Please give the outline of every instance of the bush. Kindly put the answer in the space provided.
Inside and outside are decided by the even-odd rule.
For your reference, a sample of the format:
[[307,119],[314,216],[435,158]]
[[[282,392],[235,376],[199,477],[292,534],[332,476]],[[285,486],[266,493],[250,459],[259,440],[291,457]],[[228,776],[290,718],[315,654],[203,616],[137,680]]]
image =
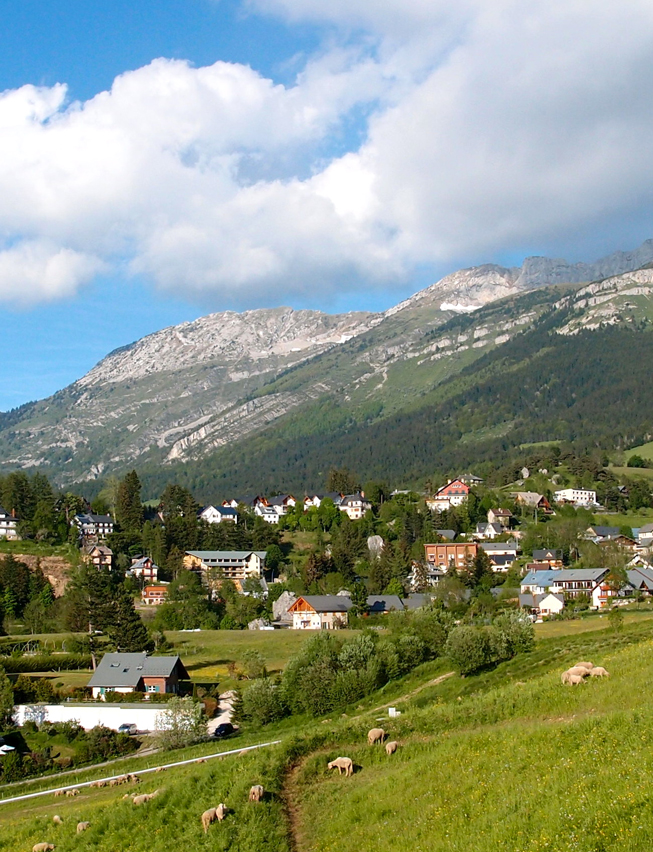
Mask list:
[[283,699],[282,690],[268,678],[262,678],[254,681],[243,690],[238,710],[241,719],[249,721],[258,726],[277,721],[287,715],[288,709]]
[[459,625],[449,635],[446,646],[446,654],[463,675],[471,674],[489,663],[492,658],[488,632],[483,628],[471,625]]
[[84,654],[60,654],[56,655],[21,656],[17,657],[12,656],[0,657],[0,665],[9,673],[26,673],[44,671],[58,671],[90,669],[92,664],[91,656]]
[[206,721],[204,717],[202,705],[193,701],[191,697],[181,698],[175,696],[169,701],[166,709],[159,714],[157,725],[157,740],[160,747],[167,750],[185,747],[202,740],[206,735]]

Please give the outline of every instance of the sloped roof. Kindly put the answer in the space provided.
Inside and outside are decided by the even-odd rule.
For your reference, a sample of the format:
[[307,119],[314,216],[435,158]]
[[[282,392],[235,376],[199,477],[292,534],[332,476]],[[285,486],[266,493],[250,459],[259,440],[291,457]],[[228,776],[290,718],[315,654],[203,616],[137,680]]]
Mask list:
[[376,613],[387,612],[391,610],[402,611],[404,610],[404,605],[401,599],[395,595],[369,595],[367,599],[368,608],[371,613]]
[[266,551],[186,551],[186,554],[194,556],[205,562],[215,562],[218,560],[243,561],[253,553],[260,557],[264,561],[267,555]]
[[[596,568],[591,569],[560,569],[554,573],[554,578],[556,582],[569,581],[585,581],[592,580],[596,581],[603,576],[608,573],[608,569]],[[546,572],[537,572],[538,575]]]
[[455,538],[456,534],[454,530],[446,529],[438,529],[436,531],[439,536],[447,539],[452,541]]
[[353,605],[351,600],[348,596],[334,595],[302,595],[289,607],[289,611],[293,611],[294,609],[301,600],[305,601],[316,612],[348,612]]
[[408,610],[413,610],[428,606],[431,604],[433,599],[431,595],[422,593],[414,593],[407,596],[403,601],[404,608]]
[[588,532],[593,532],[596,536],[601,537],[614,537],[620,535],[620,528],[611,526],[600,526],[596,525],[588,528]]
[[538,561],[544,560],[547,558],[558,560],[562,560],[562,550],[558,549],[533,549],[533,560]]
[[555,578],[559,576],[562,572],[561,570],[554,570],[552,569],[547,571],[534,571],[530,572],[522,579],[521,584],[522,587],[530,585],[534,585],[546,587],[552,584]]
[[143,677],[169,677],[178,666],[178,677],[189,680],[189,674],[178,656],[170,657],[150,657],[144,652],[140,653],[106,653],[102,659],[88,684],[89,687],[130,687],[135,688]]

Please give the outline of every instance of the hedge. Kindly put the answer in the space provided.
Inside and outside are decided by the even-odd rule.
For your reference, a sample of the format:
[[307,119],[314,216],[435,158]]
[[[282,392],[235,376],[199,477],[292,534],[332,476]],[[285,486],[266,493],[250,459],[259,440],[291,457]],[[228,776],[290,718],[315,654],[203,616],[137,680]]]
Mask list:
[[0,656],[0,666],[9,674],[90,669],[92,665],[92,659],[90,655],[84,654],[58,654],[52,655],[24,656],[20,657],[6,656]]

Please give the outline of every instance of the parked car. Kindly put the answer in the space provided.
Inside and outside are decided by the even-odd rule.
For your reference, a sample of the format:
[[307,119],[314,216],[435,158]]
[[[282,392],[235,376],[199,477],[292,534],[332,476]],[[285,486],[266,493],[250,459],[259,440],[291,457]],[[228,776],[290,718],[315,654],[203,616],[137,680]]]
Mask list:
[[232,735],[236,733],[237,729],[230,723],[220,723],[216,728],[213,733],[213,738],[224,738]]
[[125,733],[130,735],[138,733],[138,727],[134,724],[129,724],[125,723],[120,725],[118,729],[118,733]]

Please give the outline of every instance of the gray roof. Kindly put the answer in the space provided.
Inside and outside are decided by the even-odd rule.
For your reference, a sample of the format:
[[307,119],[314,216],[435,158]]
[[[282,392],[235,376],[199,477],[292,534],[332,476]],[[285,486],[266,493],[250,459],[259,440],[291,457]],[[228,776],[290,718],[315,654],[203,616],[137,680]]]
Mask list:
[[533,557],[534,561],[546,560],[547,558],[557,560],[562,560],[562,550],[558,549],[533,549]]
[[347,612],[353,605],[351,600],[348,596],[336,595],[301,595],[298,599],[303,599],[317,612]]
[[517,545],[513,540],[508,542],[483,542],[479,544],[481,548],[488,553],[493,553],[493,552],[510,550],[511,551],[517,552]]
[[553,583],[554,579],[562,573],[562,570],[557,570],[552,569],[548,570],[531,571],[521,580],[521,586],[534,585],[545,587],[549,586]]
[[432,603],[432,597],[428,594],[418,593],[414,593],[407,596],[403,601],[404,608],[408,610],[413,610],[428,606]]
[[253,553],[257,555],[264,561],[266,557],[266,551],[253,551],[186,551],[187,554],[197,557],[206,563],[216,563],[219,561],[242,562]]
[[180,678],[188,679],[189,675],[178,656],[170,657],[150,657],[144,652],[139,653],[106,653],[102,659],[88,684],[89,687],[137,687],[142,677],[170,677],[177,666],[181,667],[178,673]]
[[653,533],[653,523],[649,523],[651,524],[646,524],[642,526],[638,529],[638,534],[645,533]]
[[[587,580],[597,581],[608,573],[608,569],[598,568],[592,569],[560,569],[554,573],[554,582],[569,581],[589,581]],[[537,574],[548,573],[538,571]]]
[[596,536],[604,538],[619,536],[620,532],[620,528],[611,526],[592,526],[588,528],[588,532],[593,532]]
[[455,539],[456,534],[454,530],[446,529],[438,529],[436,531],[439,536],[446,539],[451,540]]
[[636,589],[640,589],[648,591],[653,591],[653,571],[645,568],[638,567],[627,571],[628,582]]
[[370,612],[374,613],[387,612],[391,610],[402,611],[404,610],[404,605],[399,597],[395,595],[368,595],[367,602]]

